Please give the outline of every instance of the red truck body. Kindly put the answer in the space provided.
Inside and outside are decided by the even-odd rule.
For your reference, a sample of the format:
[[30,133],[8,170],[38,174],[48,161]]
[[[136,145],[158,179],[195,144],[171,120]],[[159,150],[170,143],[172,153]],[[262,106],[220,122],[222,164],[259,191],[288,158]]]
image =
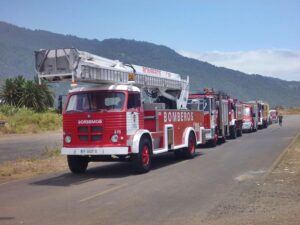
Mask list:
[[196,108],[203,111],[204,115],[204,125],[206,141],[211,145],[214,146],[216,145],[218,140],[224,142],[229,134],[229,102],[227,98],[220,94],[215,93],[212,89],[205,89],[203,93],[197,93],[189,95],[188,108]]
[[[205,141],[203,130],[204,116],[203,112],[199,110],[189,110],[167,109],[163,109],[164,103],[142,104],[141,102],[140,93],[137,88],[124,85],[112,85],[116,88],[109,87],[95,88],[82,88],[72,91],[68,96],[66,104],[63,111],[63,124],[64,138],[62,154],[66,154],[70,158],[77,156],[84,158],[89,161],[116,160],[133,159],[140,156],[145,157],[142,166],[147,167],[152,155],[170,151],[174,151],[178,155],[184,155],[188,157],[194,155],[195,149],[197,144],[203,144]],[[146,152],[140,146],[145,143]],[[94,100],[95,107],[91,105]]]
[[229,133],[231,138],[234,139],[238,136],[240,136],[242,135],[243,117],[243,112],[244,114],[243,108],[243,104],[239,102],[235,99],[229,99],[229,107],[228,111],[229,123]]

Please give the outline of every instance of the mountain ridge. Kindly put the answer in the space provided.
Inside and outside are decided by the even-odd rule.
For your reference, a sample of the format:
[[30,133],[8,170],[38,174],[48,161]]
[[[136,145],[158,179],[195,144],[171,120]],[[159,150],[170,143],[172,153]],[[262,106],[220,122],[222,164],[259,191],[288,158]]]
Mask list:
[[79,38],[73,35],[64,35],[42,30],[33,30],[20,27],[0,21],[0,77],[7,77],[22,74],[31,79],[35,75],[34,66],[34,60],[33,51],[43,48],[52,48],[73,47],[105,57],[113,59],[117,59],[123,62],[146,66],[177,73],[183,76],[190,76],[191,90],[201,90],[205,87],[212,87],[218,90],[222,90],[245,101],[255,99],[261,99],[269,102],[271,105],[296,106],[300,106],[300,82],[296,81],[287,81],[255,74],[250,75],[239,71],[213,65],[196,59],[185,57],[169,47],[162,45],[158,45],[144,41],[140,41],[123,39],[105,39],[101,41],[94,39]]

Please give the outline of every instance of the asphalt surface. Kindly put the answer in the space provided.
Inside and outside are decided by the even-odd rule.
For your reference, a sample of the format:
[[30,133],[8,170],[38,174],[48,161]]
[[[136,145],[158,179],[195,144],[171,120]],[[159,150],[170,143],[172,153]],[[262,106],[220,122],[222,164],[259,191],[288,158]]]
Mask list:
[[245,134],[240,138],[228,142],[215,148],[208,148],[198,149],[199,155],[192,160],[176,161],[171,153],[153,159],[153,170],[147,174],[135,175],[132,171],[129,163],[97,163],[83,175],[73,175],[67,171],[26,180],[13,182],[0,185],[0,224],[106,224],[205,224],[210,219],[223,212],[220,208],[233,207],[230,203],[242,198],[245,193],[259,184],[246,185],[253,176],[262,177],[271,166],[283,150],[300,130],[300,116],[292,116],[285,118],[283,126],[273,125],[266,129],[260,130],[256,133]]
[[62,131],[54,131],[56,132],[51,132],[36,134],[24,134],[8,135],[4,135],[0,137],[0,164],[7,161],[15,160],[21,158],[29,158],[38,156],[44,152],[48,149],[51,150],[54,148],[60,147],[62,142]]

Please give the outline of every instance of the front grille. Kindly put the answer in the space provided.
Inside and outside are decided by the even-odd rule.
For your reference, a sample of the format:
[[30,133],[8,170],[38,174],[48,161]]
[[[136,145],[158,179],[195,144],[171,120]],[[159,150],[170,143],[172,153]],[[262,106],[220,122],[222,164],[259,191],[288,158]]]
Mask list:
[[101,126],[80,126],[77,128],[78,134],[78,139],[81,141],[86,141],[84,142],[91,141],[101,141],[103,136],[103,127]]
[[88,127],[86,126],[79,126],[78,129],[78,133],[88,133]]
[[82,141],[88,141],[88,135],[79,135],[79,139]]
[[98,141],[102,140],[102,135],[92,135],[92,141]]
[[97,126],[92,126],[91,129],[92,132],[102,132],[103,131],[103,127]]

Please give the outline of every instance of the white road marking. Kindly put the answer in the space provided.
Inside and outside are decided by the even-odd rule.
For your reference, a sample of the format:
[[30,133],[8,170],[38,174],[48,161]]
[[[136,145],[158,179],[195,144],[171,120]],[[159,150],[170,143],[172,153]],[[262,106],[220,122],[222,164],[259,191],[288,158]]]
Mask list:
[[84,202],[90,200],[94,198],[96,198],[100,196],[111,192],[119,189],[128,185],[128,183],[124,183],[124,184],[119,185],[103,191],[93,195],[80,200],[79,202],[82,203],[80,202]]

